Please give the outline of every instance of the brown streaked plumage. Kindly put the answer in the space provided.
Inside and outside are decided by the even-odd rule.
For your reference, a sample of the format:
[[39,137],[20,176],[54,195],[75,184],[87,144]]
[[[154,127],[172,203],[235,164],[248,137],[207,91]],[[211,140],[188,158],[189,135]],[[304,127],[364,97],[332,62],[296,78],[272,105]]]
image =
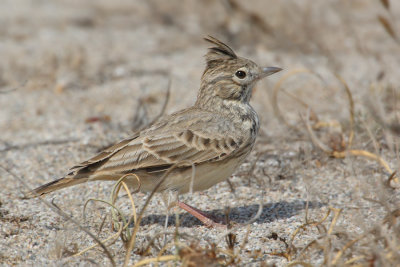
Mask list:
[[[205,56],[207,64],[201,80],[201,84],[197,99],[194,106],[164,117],[154,124],[126,139],[108,148],[92,158],[73,167],[69,173],[64,177],[41,186],[29,193],[31,197],[48,193],[56,190],[92,180],[117,180],[126,174],[133,173],[140,177],[142,191],[152,191],[160,179],[171,166],[176,166],[159,188],[158,191],[172,190],[181,193],[189,192],[192,178],[192,166],[196,167],[193,182],[193,191],[206,189],[217,183],[226,179],[231,175],[237,166],[241,164],[253,147],[259,127],[259,121],[256,113],[249,103],[252,89],[258,80],[281,70],[273,67],[261,68],[250,60],[239,57],[227,45],[210,36],[204,39],[213,45]],[[132,187],[138,187],[137,180],[132,178],[129,182]]]

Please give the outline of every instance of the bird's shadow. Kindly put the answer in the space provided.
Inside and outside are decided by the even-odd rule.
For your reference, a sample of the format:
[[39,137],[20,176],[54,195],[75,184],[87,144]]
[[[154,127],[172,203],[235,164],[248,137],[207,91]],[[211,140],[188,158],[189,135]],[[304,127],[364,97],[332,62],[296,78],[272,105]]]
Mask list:
[[[302,210],[306,209],[307,202],[302,200],[297,200],[292,202],[282,201],[273,203],[263,204],[261,213],[254,222],[261,224],[271,222],[280,219],[289,218],[297,214]],[[229,214],[229,221],[236,223],[246,223],[256,216],[259,211],[260,207],[258,204],[247,205],[225,209],[216,209],[204,212],[210,215],[211,217],[223,222],[227,220],[227,214]],[[184,212],[179,214],[179,218],[180,226],[185,227],[191,227],[203,225],[199,220],[188,213]],[[165,225],[166,215],[156,215],[152,214],[145,217],[141,220],[141,225],[149,225],[156,224]],[[308,202],[308,209],[314,209],[326,205],[320,202]],[[168,221],[168,226],[174,226],[176,222],[175,214],[170,214]]]

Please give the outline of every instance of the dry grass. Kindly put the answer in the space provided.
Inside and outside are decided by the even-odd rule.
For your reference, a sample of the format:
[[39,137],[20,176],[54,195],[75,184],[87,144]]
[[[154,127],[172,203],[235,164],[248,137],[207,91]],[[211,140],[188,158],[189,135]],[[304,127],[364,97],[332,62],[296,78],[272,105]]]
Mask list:
[[[63,1],[53,5],[45,1],[41,5],[50,9],[37,9],[20,0],[22,4],[9,11],[12,17],[2,11],[3,23],[0,34],[5,41],[0,50],[0,104],[6,108],[0,119],[3,134],[0,138],[1,173],[0,180],[5,188],[0,194],[0,262],[9,265],[28,263],[46,265],[74,264],[141,266],[149,265],[176,266],[395,266],[400,264],[399,134],[400,130],[398,61],[400,5],[394,1],[287,1],[278,4],[272,1],[254,1],[250,6],[238,1],[185,1],[145,1],[101,1],[86,3]],[[163,114],[191,105],[202,69],[201,54],[205,47],[200,40],[206,33],[218,36],[240,50],[239,54],[285,68],[284,73],[260,85],[252,100],[262,120],[262,129],[254,152],[227,185],[221,184],[206,192],[183,196],[225,219],[230,228],[223,232],[203,228],[195,219],[178,213],[174,208],[162,207],[158,194],[132,194],[124,182],[125,177],[112,186],[81,187],[36,202],[18,198],[26,189],[64,173],[66,168],[129,133],[131,128],[139,129],[156,120]]]

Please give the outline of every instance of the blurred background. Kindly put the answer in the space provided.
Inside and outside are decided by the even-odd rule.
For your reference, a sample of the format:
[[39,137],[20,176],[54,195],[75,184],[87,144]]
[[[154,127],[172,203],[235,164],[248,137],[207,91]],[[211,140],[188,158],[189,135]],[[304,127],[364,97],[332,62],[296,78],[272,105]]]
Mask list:
[[[290,90],[271,101],[278,100],[290,119],[298,118],[298,109],[305,105],[318,105],[318,113],[335,112],[342,120],[347,114],[341,105],[348,105],[334,75],[339,75],[348,83],[356,102],[369,93],[371,84],[378,83],[385,88],[398,85],[400,77],[397,73],[399,68],[399,23],[396,19],[400,9],[398,1],[331,0],[327,1],[249,1],[245,3],[233,0],[209,1],[123,1],[87,1],[3,0],[0,12],[0,90],[7,91],[17,88],[29,97],[32,92],[54,92],[58,94],[66,94],[75,99],[75,93],[106,85],[110,94],[102,95],[108,102],[131,101],[149,101],[148,110],[166,90],[165,79],[172,79],[171,95],[167,110],[171,112],[193,103],[204,66],[203,57],[207,44],[201,39],[207,35],[215,36],[231,46],[241,55],[252,59],[262,66],[278,66],[284,69],[281,75],[301,70],[301,74],[291,75],[281,86]],[[277,75],[262,83],[254,105],[266,108],[265,113],[271,113],[271,102],[267,84],[277,80]],[[98,106],[97,112],[108,112],[110,117],[125,116],[104,111],[99,105],[90,102],[80,108],[85,109],[91,105]],[[289,94],[297,96],[303,103],[293,99]],[[2,127],[7,119],[2,118]],[[132,107],[131,117],[136,108]],[[304,70],[313,73],[307,75]]]
[[[299,101],[295,101],[288,94],[297,95],[306,105],[319,105],[318,113],[335,112],[342,119],[348,114],[339,105],[348,105],[334,75],[340,75],[348,84],[356,101],[368,94],[372,83],[378,83],[386,87],[399,85],[399,23],[396,19],[400,9],[398,1],[331,0],[327,1],[249,1],[245,3],[233,0],[209,1],[127,1],[123,0],[109,1],[87,1],[3,0],[0,12],[0,90],[7,91],[17,88],[29,97],[32,92],[46,92],[50,91],[75,97],[73,92],[84,91],[94,87],[107,86],[110,95],[104,95],[108,102],[149,100],[149,108],[166,91],[165,78],[172,79],[172,85],[168,111],[174,111],[194,102],[204,64],[202,56],[207,46],[202,38],[208,35],[215,36],[230,45],[241,55],[252,59],[262,66],[279,66],[285,70],[281,74],[307,69],[313,74],[298,74],[288,78],[282,85],[291,91],[278,97],[288,116],[298,117]],[[270,113],[271,99],[266,85],[277,80],[277,75],[262,84],[254,105],[264,106],[266,113]],[[106,112],[99,107],[97,112]],[[119,115],[107,114],[113,118]]]

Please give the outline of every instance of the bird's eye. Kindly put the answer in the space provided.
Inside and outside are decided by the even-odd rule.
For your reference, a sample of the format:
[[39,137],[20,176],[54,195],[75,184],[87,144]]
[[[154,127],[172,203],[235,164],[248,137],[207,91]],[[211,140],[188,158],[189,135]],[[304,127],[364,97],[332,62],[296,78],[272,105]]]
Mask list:
[[244,79],[246,76],[246,72],[241,70],[239,70],[235,73],[236,77],[238,77],[240,79]]

